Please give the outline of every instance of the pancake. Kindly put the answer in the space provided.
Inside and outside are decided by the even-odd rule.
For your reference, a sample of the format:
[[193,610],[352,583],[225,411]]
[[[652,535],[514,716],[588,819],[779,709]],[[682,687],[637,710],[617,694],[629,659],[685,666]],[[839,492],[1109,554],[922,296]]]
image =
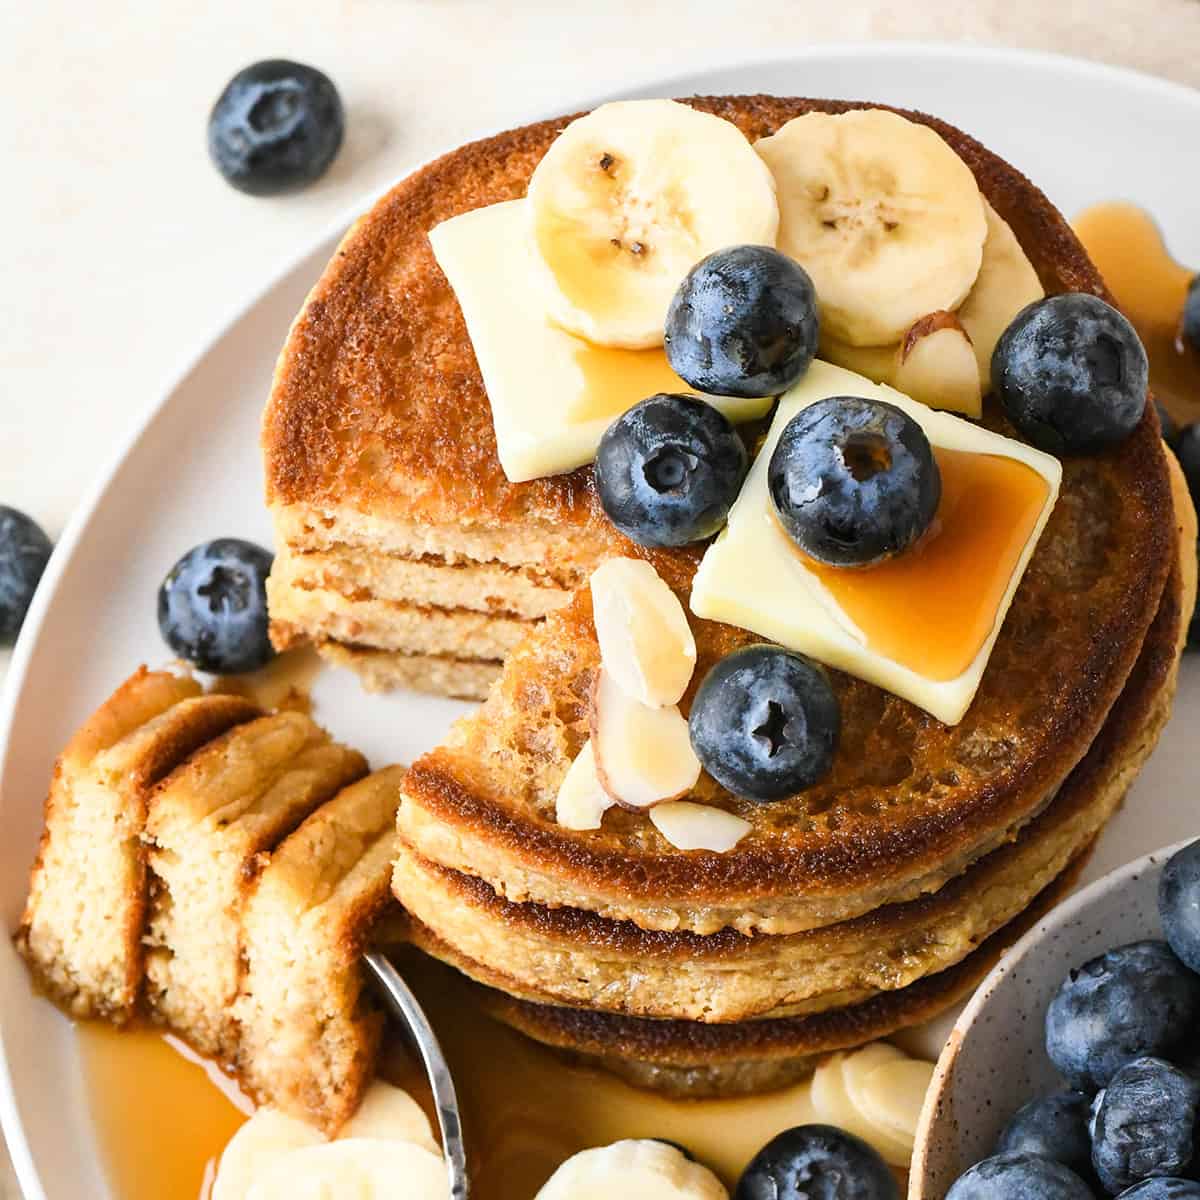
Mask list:
[[862,1001],[952,967],[1020,913],[1090,845],[1114,811],[1156,743],[1169,716],[1175,690],[1183,612],[1194,602],[1195,582],[1175,568],[1135,669],[1097,740],[1045,810],[1010,843],[986,856],[934,893],[908,903],[882,907],[848,922],[790,935],[743,935],[730,928],[706,936],[684,931],[648,931],[575,908],[554,908],[505,900],[483,880],[433,864],[402,844],[393,881],[394,892],[413,917],[458,955],[505,978],[522,995],[536,995],[558,1003],[629,1015],[722,1023],[762,1017],[821,1012]]
[[[552,569],[569,590],[606,556],[632,551],[599,510],[590,468],[513,485],[500,470],[488,402],[458,304],[430,249],[427,233],[437,223],[468,210],[522,196],[532,171],[566,118],[513,130],[458,149],[397,184],[349,233],[297,318],[280,358],[263,426],[267,500],[274,520],[278,552],[271,590],[273,636],[281,646],[309,639],[337,661],[358,668],[375,688],[395,682],[464,694],[487,675],[477,664],[508,653],[511,616],[530,624],[542,619],[528,604],[528,571]],[[968,784],[994,790],[994,817],[1011,826],[1013,812],[1002,812],[1019,780],[1026,784],[1021,813],[1037,806],[1085,750],[1127,675],[1159,598],[1169,558],[1163,520],[1168,498],[1154,415],[1118,452],[1068,464],[1060,510],[1009,617],[1027,661],[1045,662],[1046,685],[1019,718],[1029,717],[1029,730],[1010,748],[1002,714],[984,704],[972,729],[963,732],[968,757],[1006,759],[1008,776]],[[969,164],[991,204],[1012,228],[1050,293],[1076,290],[1108,295],[1080,245],[1053,206],[1023,176],[961,132],[921,114],[904,114],[933,126]],[[843,111],[853,105],[752,95],[687,101],[732,121],[752,140],[766,135],[808,110]],[[467,606],[447,597],[464,565],[487,566],[498,613],[475,625],[470,646],[447,648],[431,631],[462,627]],[[302,596],[314,568],[328,579],[333,563],[340,587]],[[445,610],[445,620],[411,621],[411,609]],[[958,842],[959,807],[952,798],[946,834]],[[957,770],[952,746],[930,777]],[[883,707],[878,695],[859,701],[867,714]],[[562,601],[553,587],[540,600],[549,606]],[[1034,779],[1051,746],[1058,753]],[[909,713],[888,714],[907,728]]]

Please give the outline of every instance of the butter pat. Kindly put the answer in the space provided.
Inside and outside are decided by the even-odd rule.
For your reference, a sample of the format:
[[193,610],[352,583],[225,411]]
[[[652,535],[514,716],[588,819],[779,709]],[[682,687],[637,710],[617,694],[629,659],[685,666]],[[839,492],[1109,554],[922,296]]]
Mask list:
[[[891,388],[825,362],[815,361],[802,380],[781,399],[772,427],[731,512],[726,529],[705,554],[694,582],[690,606],[698,616],[743,627],[909,700],[946,724],[959,723],[974,697],[1011,601],[1057,498],[1062,468],[1054,457],[950,415],[924,407]],[[882,653],[837,599],[817,571],[797,551],[776,520],[767,487],[768,462],[785,425],[801,410],[823,399],[841,394],[885,401],[905,411],[921,425],[936,453],[991,456],[980,463],[1007,459],[1023,465],[1045,482],[1044,498],[1006,580],[1000,578],[991,619],[985,623],[981,644],[967,666],[954,676],[919,667],[921,647],[910,647],[907,662]],[[870,574],[863,574],[853,581],[855,587],[870,587]],[[930,633],[929,659],[936,659],[935,633]],[[921,604],[919,593],[903,596],[910,606]],[[943,603],[955,593],[944,589],[937,594]]]
[[[616,417],[656,392],[692,391],[670,368],[663,349],[625,350],[594,345],[553,325],[546,314],[544,294],[537,281],[530,244],[526,201],[516,200],[481,208],[440,223],[429,234],[432,249],[460,304],[491,406],[500,463],[512,483],[569,471],[593,461],[601,436]],[[771,399],[706,398],[736,423],[762,416],[770,409]]]

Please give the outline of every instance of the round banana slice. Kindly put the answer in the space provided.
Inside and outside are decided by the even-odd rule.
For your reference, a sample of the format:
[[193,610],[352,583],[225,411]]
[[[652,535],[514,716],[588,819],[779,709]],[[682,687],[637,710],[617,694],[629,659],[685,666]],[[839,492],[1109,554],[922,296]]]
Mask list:
[[611,1200],[614,1196],[626,1200],[728,1200],[727,1190],[710,1170],[686,1158],[675,1146],[652,1140],[627,1140],[578,1153],[563,1163],[537,1194],[535,1200]]
[[441,1151],[433,1136],[429,1118],[417,1102],[405,1091],[378,1079],[368,1089],[355,1113],[339,1131],[338,1140],[370,1138],[414,1143],[439,1156]]
[[412,1200],[449,1200],[449,1187],[446,1169],[441,1159],[415,1144],[372,1138],[346,1139],[294,1151],[257,1175],[246,1196],[246,1200],[373,1200],[387,1200],[399,1196]]
[[820,1118],[861,1138],[874,1147],[892,1165],[907,1167],[910,1161],[912,1148],[868,1119],[853,1101],[846,1086],[845,1065],[854,1054],[838,1053],[825,1060],[814,1073],[811,1091],[813,1104]]
[[222,1153],[211,1195],[213,1200],[246,1200],[254,1181],[277,1162],[300,1149],[328,1144],[321,1132],[304,1122],[286,1115],[274,1109],[264,1107],[257,1110],[232,1137]]
[[866,1075],[860,1095],[864,1114],[881,1128],[906,1143],[915,1143],[919,1119],[934,1072],[934,1064],[920,1060],[903,1058],[882,1063]]
[[1045,293],[1035,270],[1010,227],[985,200],[984,205],[987,228],[979,277],[956,314],[970,339],[976,356],[981,385],[985,393],[991,389],[991,357],[999,338],[1018,313],[1028,304],[1043,298]]
[[686,274],[701,258],[720,247],[741,243],[774,245],[780,218],[772,176],[741,132],[731,122],[667,99],[608,103],[566,126],[533,172],[527,193],[535,261],[544,265],[548,313],[557,325],[598,345],[637,349],[661,345],[667,307]]
[[775,176],[780,212],[779,248],[805,266],[816,287],[823,333],[857,347],[897,344],[906,330],[925,313],[958,308],[979,275],[986,229],[982,197],[970,169],[934,130],[884,110],[866,109],[835,115],[814,112],[794,119],[755,146]]

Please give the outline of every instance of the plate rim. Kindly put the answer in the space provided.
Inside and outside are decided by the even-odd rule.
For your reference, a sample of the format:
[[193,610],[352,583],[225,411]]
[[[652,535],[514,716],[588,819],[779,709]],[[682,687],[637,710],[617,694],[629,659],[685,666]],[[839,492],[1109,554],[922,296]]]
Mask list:
[[[297,251],[265,275],[264,281],[241,300],[226,307],[217,320],[180,355],[178,368],[165,374],[142,409],[134,416],[83,491],[61,533],[16,642],[0,693],[0,783],[9,769],[12,730],[19,701],[29,684],[29,666],[51,599],[94,514],[127,459],[190,375],[200,367],[205,357],[265,299],[325,246],[340,240],[352,222],[402,179],[460,145],[524,124],[552,118],[564,111],[582,111],[613,99],[658,89],[671,95],[705,77],[736,72],[772,71],[827,58],[987,62],[1026,71],[1059,72],[1064,80],[1083,79],[1135,90],[1170,104],[1194,107],[1200,115],[1200,89],[1129,67],[1048,51],[1000,45],[899,39],[872,41],[849,40],[815,43],[776,55],[716,55],[697,60],[690,68],[668,74],[653,70],[612,91],[587,94],[549,113],[542,109],[496,125],[476,127],[465,139],[421,158],[403,161],[387,182],[362,192]],[[24,1200],[47,1200],[19,1112],[0,1013],[0,1127]]]

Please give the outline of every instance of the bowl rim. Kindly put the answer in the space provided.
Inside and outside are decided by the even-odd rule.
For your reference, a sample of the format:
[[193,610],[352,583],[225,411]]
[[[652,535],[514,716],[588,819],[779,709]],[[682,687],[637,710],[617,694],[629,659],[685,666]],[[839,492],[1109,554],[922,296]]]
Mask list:
[[963,1045],[1002,981],[1015,971],[1031,949],[1050,933],[1082,914],[1100,897],[1119,890],[1133,878],[1152,870],[1158,871],[1173,855],[1199,839],[1191,837],[1148,853],[1119,867],[1065,899],[1008,949],[974,992],[956,1021],[939,1056],[919,1117],[909,1176],[908,1200],[935,1200],[925,1189],[931,1140],[942,1100],[950,1087]]

